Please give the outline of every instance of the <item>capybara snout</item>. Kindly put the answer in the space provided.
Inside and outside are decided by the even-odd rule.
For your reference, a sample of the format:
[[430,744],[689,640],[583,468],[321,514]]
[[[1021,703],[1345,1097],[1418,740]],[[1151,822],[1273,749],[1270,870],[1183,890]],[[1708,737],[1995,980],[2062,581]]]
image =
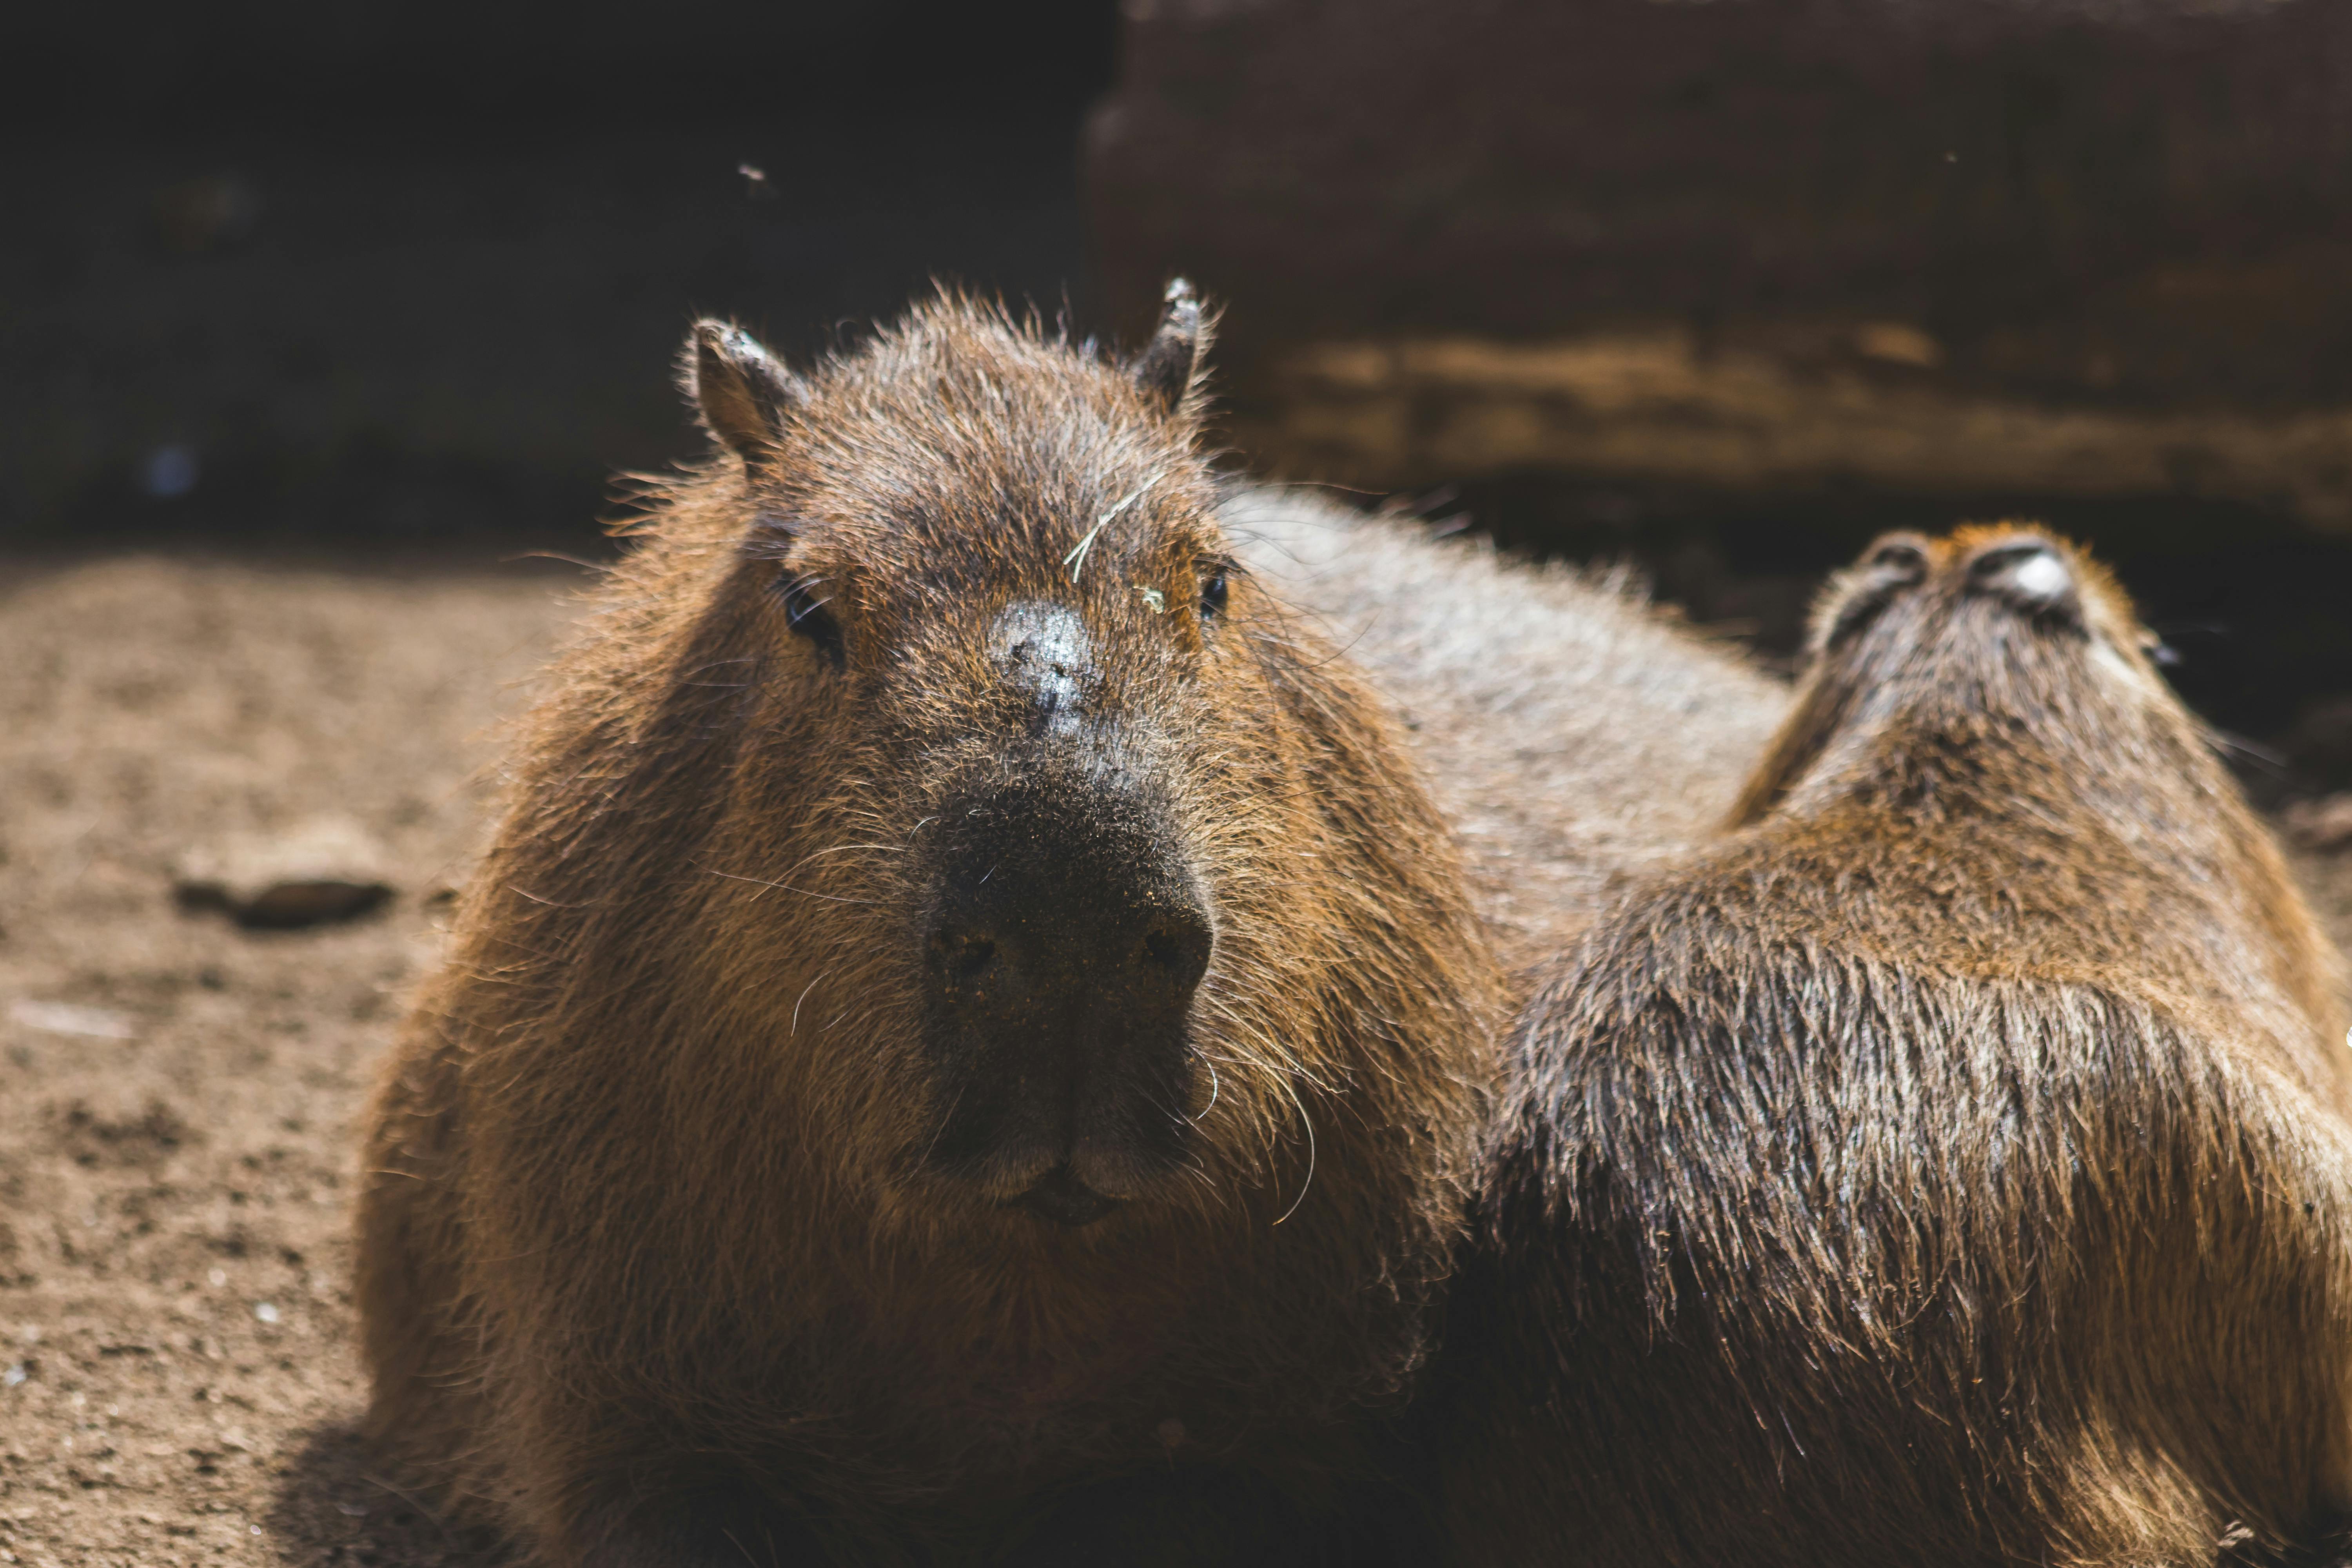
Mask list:
[[936,1169],[975,1181],[986,1194],[1065,1225],[1086,1225],[1175,1167],[1181,1159],[1195,1068],[1189,1016],[1214,944],[1211,910],[1168,813],[1131,779],[1064,761],[1019,782],[948,806],[929,847],[937,889],[924,947],[925,1032],[947,1113],[928,1157]]

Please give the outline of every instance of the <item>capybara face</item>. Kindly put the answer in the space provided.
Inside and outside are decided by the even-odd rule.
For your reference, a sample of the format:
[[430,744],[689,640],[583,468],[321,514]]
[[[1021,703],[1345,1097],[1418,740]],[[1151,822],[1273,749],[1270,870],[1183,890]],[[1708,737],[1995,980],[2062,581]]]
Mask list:
[[1338,1513],[1372,1462],[1370,1432],[1414,1386],[1464,1210],[1501,988],[1446,828],[1370,690],[1236,562],[1199,437],[1200,305],[1178,284],[1150,345],[1121,361],[970,300],[943,297],[795,376],[735,328],[699,323],[686,356],[692,397],[722,449],[648,489],[639,541],[610,570],[517,748],[507,814],[457,915],[448,962],[415,1010],[371,1131],[360,1251],[376,1427],[489,1507],[547,1562],[672,1561],[736,1500],[792,1513],[855,1561],[955,1561],[1041,1519],[1061,1489],[1193,1467],[1274,1482],[1284,1508]]
[[1964,739],[2001,715],[2074,703],[2078,710],[2055,717],[2104,735],[2158,714],[2177,717],[2178,705],[2148,657],[2156,639],[2138,622],[2128,599],[2105,569],[2064,541],[2034,525],[2001,523],[1964,528],[1941,540],[1906,531],[1885,534],[1825,586],[1812,616],[1809,649],[1812,663],[1795,711],[1734,813],[1735,826],[1753,821],[1778,802],[1843,736],[1865,737],[1896,713],[1933,730],[1937,716],[1920,708],[1952,709],[1939,732]]
[[1022,494],[1000,470],[913,458],[880,506],[863,459],[853,489],[808,483],[761,542],[773,659],[791,668],[768,721],[808,756],[850,764],[861,788],[825,799],[843,846],[820,886],[861,885],[866,961],[908,971],[886,989],[918,1005],[887,1032],[919,1048],[901,1062],[899,1093],[927,1104],[923,1164],[1062,1224],[1085,1224],[1175,1170],[1206,1089],[1194,1023],[1196,993],[1215,955],[1220,820],[1248,810],[1234,795],[1253,710],[1262,709],[1234,622],[1233,583],[1195,465],[1162,452],[1112,449],[1075,483]]
[[1087,400],[1073,403],[1068,356],[1008,327],[964,328],[944,353],[937,331],[880,345],[855,375],[787,384],[740,334],[706,333],[698,373],[707,410],[730,374],[772,405],[772,438],[747,440],[740,537],[717,586],[710,681],[741,685],[734,781],[708,863],[730,942],[708,959],[801,1104],[829,1124],[806,1131],[868,1162],[849,1174],[931,1210],[971,1206],[1081,1227],[1134,1202],[1202,1199],[1284,1137],[1286,1074],[1317,1069],[1297,1033],[1257,1027],[1315,897],[1280,911],[1281,944],[1263,940],[1297,867],[1312,864],[1316,836],[1265,655],[1282,633],[1270,606],[1228,554],[1185,407],[1115,365],[1095,364]]

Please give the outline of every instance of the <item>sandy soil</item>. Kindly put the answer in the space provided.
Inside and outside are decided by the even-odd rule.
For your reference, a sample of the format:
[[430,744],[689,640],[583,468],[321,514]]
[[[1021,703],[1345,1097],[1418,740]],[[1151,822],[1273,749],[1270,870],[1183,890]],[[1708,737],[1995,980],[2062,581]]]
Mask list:
[[[480,826],[495,726],[562,624],[562,584],[545,576],[399,579],[124,559],[32,574],[0,598],[0,1564],[439,1562],[453,1545],[368,1469],[342,1432],[360,1403],[348,1290],[352,1123],[411,983],[434,957],[432,893],[458,876]],[[311,931],[257,933],[175,910],[170,891],[173,859],[226,830],[282,828],[322,812],[348,816],[383,841],[401,892],[378,918]]]
[[[435,893],[457,879],[478,837],[498,719],[515,706],[567,616],[561,576],[343,574],[134,558],[0,572],[0,1564],[427,1563],[482,1562],[372,1469],[347,1430],[362,1397],[352,1342],[346,1214],[354,1119],[410,984],[434,959]],[[282,830],[324,813],[352,817],[389,850],[400,894],[376,918],[312,931],[258,934],[173,907],[174,859],[229,830]],[[2341,940],[2352,938],[2352,855],[2306,866]]]

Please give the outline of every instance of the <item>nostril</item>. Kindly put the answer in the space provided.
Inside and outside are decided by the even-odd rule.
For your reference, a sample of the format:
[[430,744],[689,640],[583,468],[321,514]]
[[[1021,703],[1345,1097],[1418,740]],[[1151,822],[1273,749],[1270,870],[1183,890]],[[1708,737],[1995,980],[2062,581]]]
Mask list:
[[1165,971],[1178,984],[1187,987],[1197,984],[1207,965],[1211,940],[1208,932],[1190,921],[1169,921],[1157,923],[1144,933],[1141,943],[1142,954],[1148,963]]
[[960,983],[968,983],[981,977],[995,961],[996,945],[992,939],[984,935],[940,930],[932,934],[931,944],[949,979]]

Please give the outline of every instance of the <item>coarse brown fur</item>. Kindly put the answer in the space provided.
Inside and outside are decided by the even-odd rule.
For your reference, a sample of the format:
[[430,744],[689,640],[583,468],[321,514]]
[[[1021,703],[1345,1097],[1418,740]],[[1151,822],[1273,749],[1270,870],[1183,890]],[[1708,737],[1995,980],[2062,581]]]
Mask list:
[[[1373,699],[1235,560],[1217,524],[1187,359],[1165,397],[1166,364],[1120,365],[962,300],[943,298],[799,381],[713,328],[700,342],[741,372],[703,393],[705,415],[738,451],[660,489],[518,751],[508,816],[460,908],[446,967],[413,1016],[373,1112],[361,1221],[360,1298],[375,1389],[370,1424],[439,1494],[552,1563],[688,1561],[741,1521],[858,1562],[957,1556],[1067,1483],[1170,1470],[1255,1477],[1310,1513],[1342,1498],[1369,1420],[1398,1401],[1414,1377],[1475,1138],[1497,983],[1446,834]],[[1165,1180],[1137,1176],[1107,1218],[1062,1229],[927,1162],[950,1115],[918,1039],[928,851],[943,800],[1022,768],[1025,717],[999,692],[986,638],[1013,604],[1065,606],[1101,650],[1090,699],[1120,739],[1089,766],[1150,785],[1214,913],[1214,956],[1194,998],[1186,1163]],[[1213,615],[1202,584],[1229,579]]]
[[1298,489],[1242,489],[1225,498],[1219,517],[1254,574],[1323,622],[1328,636],[1403,713],[1409,741],[1461,841],[1478,910],[1514,971],[1549,965],[1634,875],[1665,867],[1713,835],[1790,703],[1788,687],[1643,598],[1638,578],[1620,569],[1580,569],[1514,560],[1475,535],[1436,539],[1410,517],[1357,513]]
[[1453,1561],[1476,1564],[1715,1565],[2207,1564],[2310,1548],[2352,1499],[2352,1157],[2341,974],[2270,839],[2153,668],[2121,591],[2083,554],[2027,526],[1886,539],[1824,594],[1811,668],[1722,842],[1635,890],[1584,939],[1522,1019],[1474,1249],[1453,1295],[1432,1427]]

